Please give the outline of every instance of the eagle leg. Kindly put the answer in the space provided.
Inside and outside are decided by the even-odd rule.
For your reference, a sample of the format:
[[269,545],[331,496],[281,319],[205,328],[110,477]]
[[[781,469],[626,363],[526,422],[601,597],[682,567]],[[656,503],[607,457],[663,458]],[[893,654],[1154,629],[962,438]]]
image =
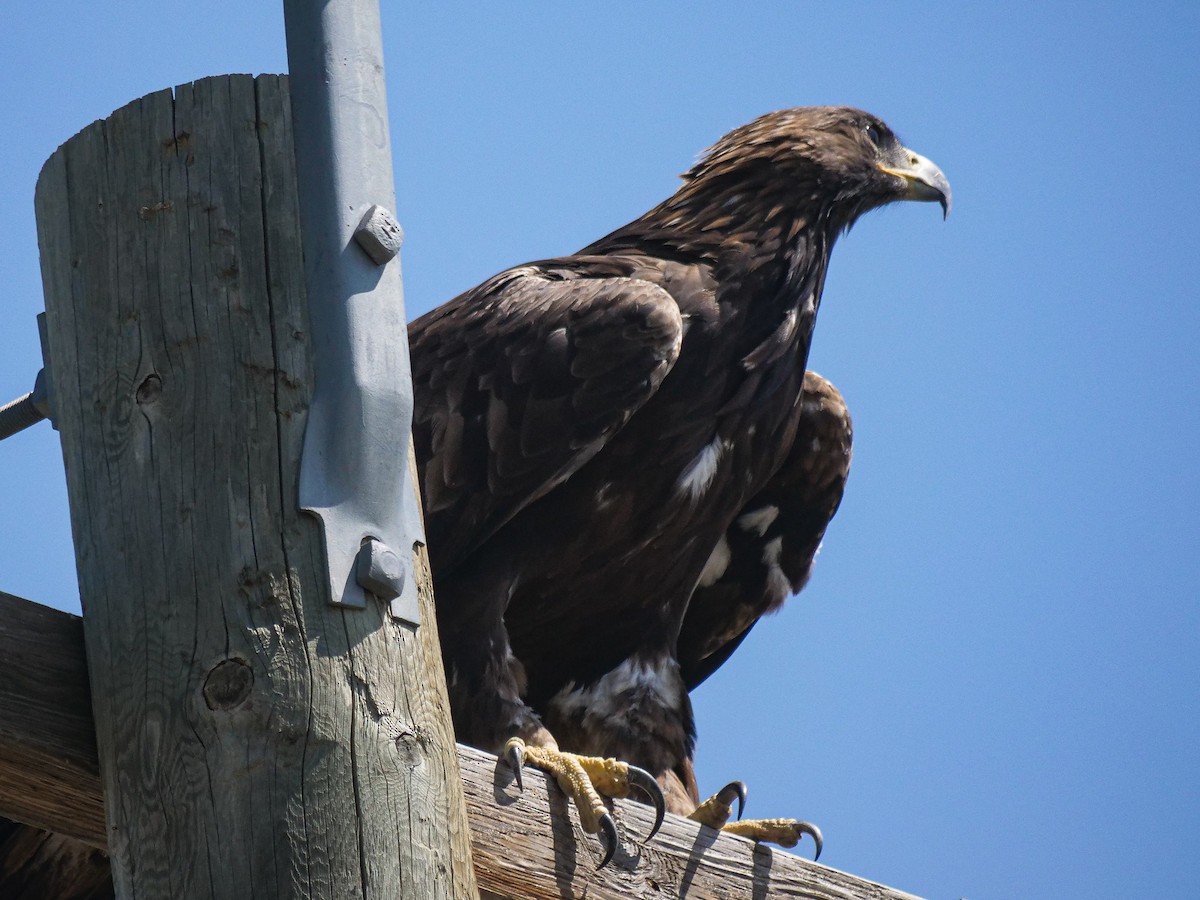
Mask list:
[[600,834],[605,847],[604,857],[598,868],[603,868],[613,857],[617,842],[615,822],[600,796],[626,798],[634,788],[643,793],[655,807],[656,819],[646,839],[652,839],[661,826],[665,812],[665,798],[656,780],[645,770],[615,759],[584,756],[529,744],[517,736],[506,743],[502,757],[513,768],[519,789],[523,789],[520,772],[526,763],[552,774],[562,790],[575,802],[585,833]]
[[734,798],[738,799],[738,819],[741,819],[747,793],[744,783],[735,780],[698,806],[688,817],[707,826],[757,841],[768,842],[787,848],[795,847],[803,835],[807,834],[814,840],[816,847],[814,860],[819,858],[823,845],[823,835],[817,826],[806,821],[791,819],[761,819],[729,822]]

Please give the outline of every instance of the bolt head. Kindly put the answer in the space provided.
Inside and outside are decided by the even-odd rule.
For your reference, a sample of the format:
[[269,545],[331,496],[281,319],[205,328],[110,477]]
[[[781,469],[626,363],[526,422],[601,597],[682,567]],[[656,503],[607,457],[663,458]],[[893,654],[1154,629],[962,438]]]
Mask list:
[[356,577],[360,586],[384,601],[391,601],[402,593],[404,582],[404,569],[400,558],[394,551],[381,541],[371,537],[361,547],[356,560]]
[[376,265],[382,266],[395,257],[398,253],[403,240],[403,230],[390,211],[378,205],[373,205],[363,217],[355,233],[355,240]]

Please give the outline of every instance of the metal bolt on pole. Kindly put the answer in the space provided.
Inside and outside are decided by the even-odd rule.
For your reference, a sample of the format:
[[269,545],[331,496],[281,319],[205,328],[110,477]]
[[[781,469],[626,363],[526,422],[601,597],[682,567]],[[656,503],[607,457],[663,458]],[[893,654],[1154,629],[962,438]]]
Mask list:
[[48,409],[45,404],[44,377],[43,372],[39,371],[33,391],[0,407],[0,440],[5,439],[35,424],[48,416]]
[[45,312],[37,316],[44,366],[37,374],[34,386],[31,392],[8,403],[0,406],[0,440],[3,440],[45,419],[50,419],[54,425],[54,416],[49,373],[49,355],[47,341]]

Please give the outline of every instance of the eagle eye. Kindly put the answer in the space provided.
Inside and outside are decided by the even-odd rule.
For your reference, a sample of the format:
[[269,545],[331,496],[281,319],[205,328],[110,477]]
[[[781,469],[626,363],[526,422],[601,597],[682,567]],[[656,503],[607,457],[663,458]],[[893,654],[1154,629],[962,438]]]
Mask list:
[[876,125],[868,124],[864,129],[867,137],[876,148],[882,148],[883,140],[883,136],[881,131]]

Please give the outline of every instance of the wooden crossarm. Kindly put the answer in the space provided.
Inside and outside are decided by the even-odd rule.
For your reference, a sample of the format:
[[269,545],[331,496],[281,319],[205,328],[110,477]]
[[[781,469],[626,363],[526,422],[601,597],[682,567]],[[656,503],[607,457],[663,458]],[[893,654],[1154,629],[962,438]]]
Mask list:
[[[524,793],[518,793],[508,770],[487,753],[460,745],[458,751],[466,792],[476,876],[485,897],[544,899],[586,896],[599,900],[660,897],[715,898],[757,898],[811,897],[826,900],[916,900],[909,895],[738,837],[722,835],[670,814],[652,843],[640,843],[653,820],[649,808],[627,801],[616,802],[621,844],[612,863],[598,873],[599,841],[583,832],[567,800],[536,771],[526,771]],[[91,717],[81,618],[0,592],[0,815],[98,847],[105,846],[104,817]]]

